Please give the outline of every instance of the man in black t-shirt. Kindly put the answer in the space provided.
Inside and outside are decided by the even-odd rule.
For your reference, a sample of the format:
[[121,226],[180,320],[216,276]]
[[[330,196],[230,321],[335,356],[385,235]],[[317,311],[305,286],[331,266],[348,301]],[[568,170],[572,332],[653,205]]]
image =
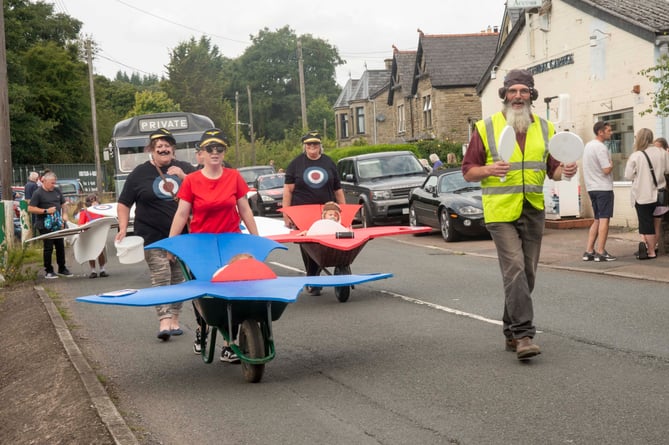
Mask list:
[[[42,187],[35,190],[30,200],[28,208],[28,212],[35,215],[35,227],[40,234],[44,234],[65,228],[60,225],[55,226],[50,224],[45,224],[47,218],[51,221],[58,221],[62,224],[68,220],[66,208],[67,202],[61,192],[56,186],[56,175],[51,172],[44,174],[42,181]],[[43,261],[47,279],[55,279],[60,275],[72,278],[73,274],[66,268],[64,238],[58,238],[56,239],[47,239],[43,240]],[[52,254],[55,247],[56,253],[56,261],[58,265],[58,275],[54,271],[52,263]]]

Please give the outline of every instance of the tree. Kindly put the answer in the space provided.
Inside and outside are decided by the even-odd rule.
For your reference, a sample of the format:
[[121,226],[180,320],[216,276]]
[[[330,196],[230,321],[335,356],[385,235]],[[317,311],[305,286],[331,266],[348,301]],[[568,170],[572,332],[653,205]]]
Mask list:
[[181,43],[171,52],[169,65],[167,65],[168,79],[163,82],[162,88],[172,99],[180,104],[182,110],[209,116],[225,133],[230,134],[233,128],[234,120],[230,104],[224,101],[224,87],[223,66],[231,62],[220,54],[217,45],[212,45],[209,38],[203,37],[197,41],[193,38],[186,42]]
[[3,4],[4,9],[8,71],[8,91],[10,106],[10,125],[13,163],[73,162],[93,159],[90,124],[90,104],[87,93],[86,66],[79,58],[78,35],[82,22],[63,14],[54,14],[53,5],[42,2],[33,3],[27,0],[6,0]]
[[165,92],[158,92],[144,91],[142,92],[135,93],[135,105],[125,117],[128,118],[145,114],[150,114],[163,112],[180,111],[180,106],[172,101]]
[[656,113],[660,116],[665,117],[669,116],[669,56],[663,54],[658,60],[657,65],[640,71],[639,74],[643,75],[648,78],[651,82],[657,86],[657,91],[648,93],[652,100],[651,105],[646,109],[640,112],[642,116],[646,114]]
[[[285,130],[294,127],[301,128],[300,92],[297,53],[297,43],[298,37],[293,30],[286,26],[273,32],[266,28],[259,31],[258,35],[251,37],[252,44],[232,65],[228,73],[231,82],[226,91],[226,97],[234,97],[235,91],[239,91],[241,96],[246,96],[247,84],[252,92],[253,117],[256,136],[278,141],[283,138]],[[335,67],[343,63],[335,47],[322,40],[307,34],[299,37],[302,43],[302,48],[307,104],[319,96],[324,96],[333,104],[339,94],[340,89],[336,82]],[[240,101],[240,116],[248,116],[247,101]]]

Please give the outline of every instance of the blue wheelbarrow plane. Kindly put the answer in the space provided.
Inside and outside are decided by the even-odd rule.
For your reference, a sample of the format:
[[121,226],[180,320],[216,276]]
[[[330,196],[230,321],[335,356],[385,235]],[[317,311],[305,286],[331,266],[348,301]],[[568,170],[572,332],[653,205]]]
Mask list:
[[[180,261],[188,281],[179,284],[141,289],[123,289],[95,295],[79,297],[77,301],[91,303],[130,306],[153,306],[193,300],[195,306],[202,316],[201,333],[209,332],[209,336],[202,348],[202,358],[205,363],[210,363],[214,360],[216,338],[219,331],[240,359],[242,372],[247,382],[256,383],[262,379],[265,364],[276,356],[271,323],[280,318],[289,303],[294,303],[304,286],[335,287],[345,287],[391,277],[391,273],[345,275],[279,277],[263,262],[274,249],[287,249],[276,241],[250,234],[222,234],[188,234],[164,239],[145,247],[145,249],[163,249],[171,253]],[[241,260],[229,261],[240,254],[246,254]],[[234,333],[238,333],[237,345],[233,341]]]

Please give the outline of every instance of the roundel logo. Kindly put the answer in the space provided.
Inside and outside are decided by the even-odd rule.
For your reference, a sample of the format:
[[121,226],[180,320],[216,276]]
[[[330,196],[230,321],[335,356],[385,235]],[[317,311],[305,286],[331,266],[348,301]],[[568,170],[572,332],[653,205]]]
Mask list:
[[153,185],[153,190],[157,197],[164,200],[173,200],[173,195],[171,194],[177,195],[179,187],[178,177],[170,175],[165,175],[165,181],[160,177],[155,178]]
[[328,175],[327,171],[319,167],[311,167],[306,169],[303,175],[304,181],[312,188],[318,189],[322,187],[327,184],[328,180]]

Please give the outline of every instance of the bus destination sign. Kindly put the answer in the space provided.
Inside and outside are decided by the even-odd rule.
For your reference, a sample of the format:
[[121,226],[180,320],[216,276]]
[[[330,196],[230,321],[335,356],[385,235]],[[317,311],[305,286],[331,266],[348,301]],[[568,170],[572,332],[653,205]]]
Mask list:
[[152,132],[160,128],[164,128],[171,131],[178,130],[188,130],[188,119],[182,116],[182,117],[167,118],[143,119],[139,119],[139,128],[140,132]]

